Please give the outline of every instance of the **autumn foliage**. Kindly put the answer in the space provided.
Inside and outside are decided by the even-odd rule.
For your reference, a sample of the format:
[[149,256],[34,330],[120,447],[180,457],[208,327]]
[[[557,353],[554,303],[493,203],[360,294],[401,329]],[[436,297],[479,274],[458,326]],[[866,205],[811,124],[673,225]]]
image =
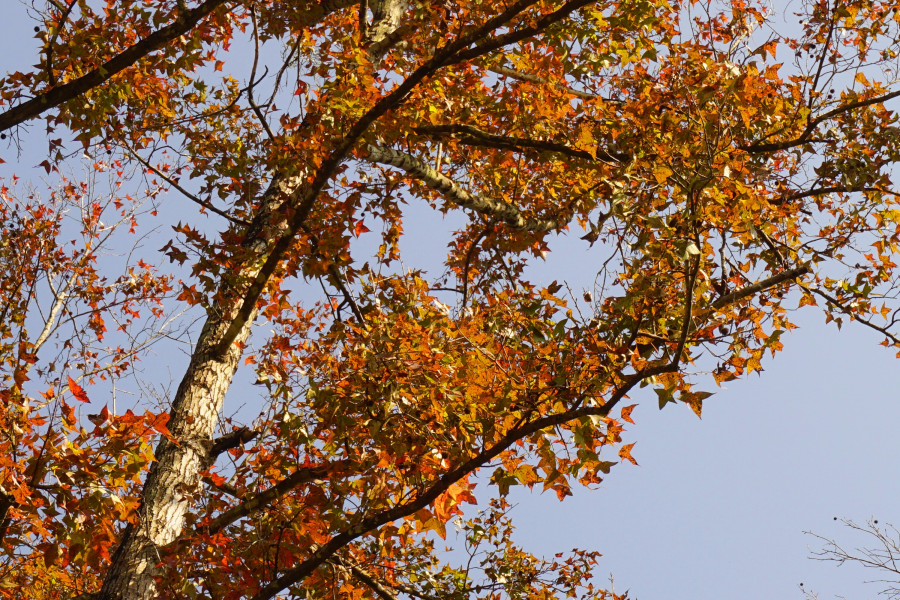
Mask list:
[[[817,305],[838,326],[853,321],[878,331],[886,346],[900,349],[895,326],[899,210],[891,171],[900,154],[897,113],[900,12],[892,0],[806,0],[786,16],[762,1],[567,0],[322,0],[47,0],[36,22],[39,42],[33,71],[8,73],[0,85],[0,127],[12,143],[49,135],[41,181],[7,178],[0,189],[0,597],[33,599],[268,598],[420,599],[621,598],[592,579],[593,551],[542,559],[513,544],[508,490],[517,484],[566,498],[575,486],[595,487],[619,463],[636,463],[635,440],[626,432],[641,386],[654,390],[660,407],[683,403],[698,415],[717,385],[761,370],[763,355],[776,355],[795,309]],[[528,269],[567,235],[588,248],[592,289],[533,283]],[[443,227],[433,238],[451,240],[442,265],[404,251],[404,229]],[[468,566],[435,551],[444,541],[476,559]],[[412,203],[449,216],[446,221],[409,219]],[[236,377],[256,383],[256,398],[227,393]]]

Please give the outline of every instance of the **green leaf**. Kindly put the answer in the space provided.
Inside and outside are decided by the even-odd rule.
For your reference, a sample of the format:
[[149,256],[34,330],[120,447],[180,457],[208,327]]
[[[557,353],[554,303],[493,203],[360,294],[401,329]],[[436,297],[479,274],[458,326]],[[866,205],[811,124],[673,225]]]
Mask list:
[[666,389],[658,389],[654,389],[654,390],[658,396],[659,402],[659,406],[660,410],[668,403],[673,402],[674,404],[675,400],[671,391]]
[[605,474],[610,474],[610,468],[619,463],[615,462],[605,461],[600,461],[597,465],[598,469]]

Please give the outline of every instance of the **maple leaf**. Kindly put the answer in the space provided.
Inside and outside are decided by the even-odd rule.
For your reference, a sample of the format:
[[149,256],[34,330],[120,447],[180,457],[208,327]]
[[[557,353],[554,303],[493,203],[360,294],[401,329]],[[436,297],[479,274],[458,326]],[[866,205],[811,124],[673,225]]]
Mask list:
[[[512,545],[506,497],[513,485],[537,484],[565,499],[576,482],[592,487],[618,463],[600,460],[603,445],[618,445],[636,406],[613,408],[640,386],[652,385],[661,408],[679,397],[699,415],[706,393],[691,391],[697,356],[720,356],[711,378],[719,383],[760,371],[764,351],[781,352],[792,315],[783,304],[798,287],[802,309],[822,304],[831,323],[861,322],[883,334],[886,347],[900,347],[900,336],[888,323],[898,304],[895,185],[900,129],[888,110],[899,84],[873,79],[892,60],[898,35],[888,0],[809,3],[814,14],[797,41],[774,37],[756,50],[727,42],[746,27],[754,2],[713,3],[687,27],[683,3],[571,0],[425,3],[413,11],[400,0],[382,0],[373,8],[346,2],[136,2],[105,11],[82,1],[73,16],[53,13],[37,36],[54,47],[38,51],[33,71],[8,75],[0,110],[0,132],[38,118],[82,143],[91,173],[75,178],[59,134],[49,136],[46,195],[13,178],[0,187],[1,356],[14,384],[0,389],[2,404],[32,411],[11,421],[0,467],[19,483],[52,471],[66,493],[21,484],[8,489],[19,507],[0,501],[0,534],[32,541],[33,555],[14,542],[0,545],[18,596],[35,600],[47,589],[94,590],[116,584],[163,597],[203,572],[206,587],[273,600],[301,583],[315,596],[337,595],[358,600],[378,589],[431,581],[418,564],[459,584],[462,596],[484,588],[435,554],[426,531],[444,536],[451,521],[487,560],[481,570],[521,596],[618,597],[588,584],[593,555],[577,552],[550,565]],[[175,408],[170,415],[153,406],[87,415],[97,428],[88,434],[59,390],[70,368],[120,389],[168,390],[168,373],[182,377],[160,401]],[[221,411],[241,363],[267,386],[253,430]],[[117,536],[123,520],[173,533],[179,547],[141,571],[144,536]],[[153,262],[131,235],[157,229],[151,216],[165,203],[178,214],[175,235]],[[584,281],[531,282],[535,257],[574,265]],[[774,61],[795,48],[840,54],[835,63],[812,60],[822,77]],[[467,477],[491,468],[490,504],[478,515],[461,514],[461,503],[477,501]],[[445,255],[410,251],[409,234],[447,242]],[[575,254],[560,240],[580,227],[588,245]],[[256,56],[249,85],[239,85],[240,55]],[[845,35],[866,37],[840,44],[819,27],[833,22]],[[360,243],[367,217],[381,222],[369,243]],[[265,41],[285,47],[287,57],[255,51]],[[58,341],[65,366],[54,364],[45,345]],[[274,106],[280,90],[293,91],[298,102]],[[631,443],[619,449],[620,462],[635,463]],[[70,394],[87,403],[86,392],[68,377]],[[33,322],[55,336],[29,336]],[[232,489],[217,472],[225,459]],[[227,492],[206,494],[198,480]],[[154,366],[138,364],[153,348]],[[527,583],[509,574],[535,573]]]
[[74,380],[69,376],[68,379],[68,386],[74,397],[78,400],[84,403],[90,403],[90,400],[87,395],[84,389]]
[[362,234],[370,231],[370,229],[366,226],[362,220],[358,220],[353,229],[354,236],[358,238]]
[[622,460],[626,460],[630,462],[635,465],[638,464],[631,454],[631,450],[635,445],[635,443],[631,443],[633,444],[624,445],[619,449],[618,455]]

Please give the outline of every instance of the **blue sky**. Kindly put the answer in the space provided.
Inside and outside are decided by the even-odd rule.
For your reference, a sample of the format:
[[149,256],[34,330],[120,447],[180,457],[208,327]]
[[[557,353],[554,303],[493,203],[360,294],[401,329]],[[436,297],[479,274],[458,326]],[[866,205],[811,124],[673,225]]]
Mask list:
[[[801,328],[782,337],[786,350],[763,364],[766,372],[730,384],[705,402],[701,421],[683,404],[658,410],[655,396],[649,388],[634,393],[636,424],[625,433],[626,443],[637,442],[633,453],[641,466],[617,465],[597,491],[579,490],[562,504],[551,494],[513,490],[518,540],[534,553],[548,555],[576,547],[599,550],[603,555],[596,574],[601,581],[613,572],[617,590],[631,589],[631,597],[646,599],[736,600],[802,598],[798,583],[819,592],[822,599],[838,596],[855,599],[875,597],[880,587],[862,582],[876,577],[853,565],[841,568],[808,560],[807,544],[819,545],[802,531],[808,530],[844,541],[852,548],[859,541],[833,518],[900,520],[900,458],[900,405],[897,388],[897,360],[874,333],[848,323],[842,331],[824,324],[824,316],[813,308],[796,316]],[[5,0],[0,30],[0,71],[23,69],[36,62],[37,44],[23,3]],[[575,234],[557,241],[547,261],[534,266],[532,280],[546,284],[555,279],[570,281],[574,290],[589,286],[596,268]],[[39,179],[46,141],[40,125],[27,132],[25,152],[18,159],[15,150],[0,145],[0,175]],[[412,205],[406,223],[405,252],[439,261],[445,249],[445,240],[436,238],[425,224],[439,218],[423,206]],[[147,261],[159,261],[154,245],[149,244]],[[171,367],[176,380],[181,375],[176,364]],[[229,400],[227,411],[234,410],[236,400]]]

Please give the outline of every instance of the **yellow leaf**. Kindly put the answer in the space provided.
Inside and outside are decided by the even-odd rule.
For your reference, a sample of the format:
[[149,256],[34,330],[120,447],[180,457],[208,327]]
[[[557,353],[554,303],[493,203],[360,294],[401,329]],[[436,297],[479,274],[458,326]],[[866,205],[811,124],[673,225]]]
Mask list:
[[669,177],[673,174],[672,170],[665,166],[661,165],[656,167],[654,171],[654,176],[659,184],[663,186]]

